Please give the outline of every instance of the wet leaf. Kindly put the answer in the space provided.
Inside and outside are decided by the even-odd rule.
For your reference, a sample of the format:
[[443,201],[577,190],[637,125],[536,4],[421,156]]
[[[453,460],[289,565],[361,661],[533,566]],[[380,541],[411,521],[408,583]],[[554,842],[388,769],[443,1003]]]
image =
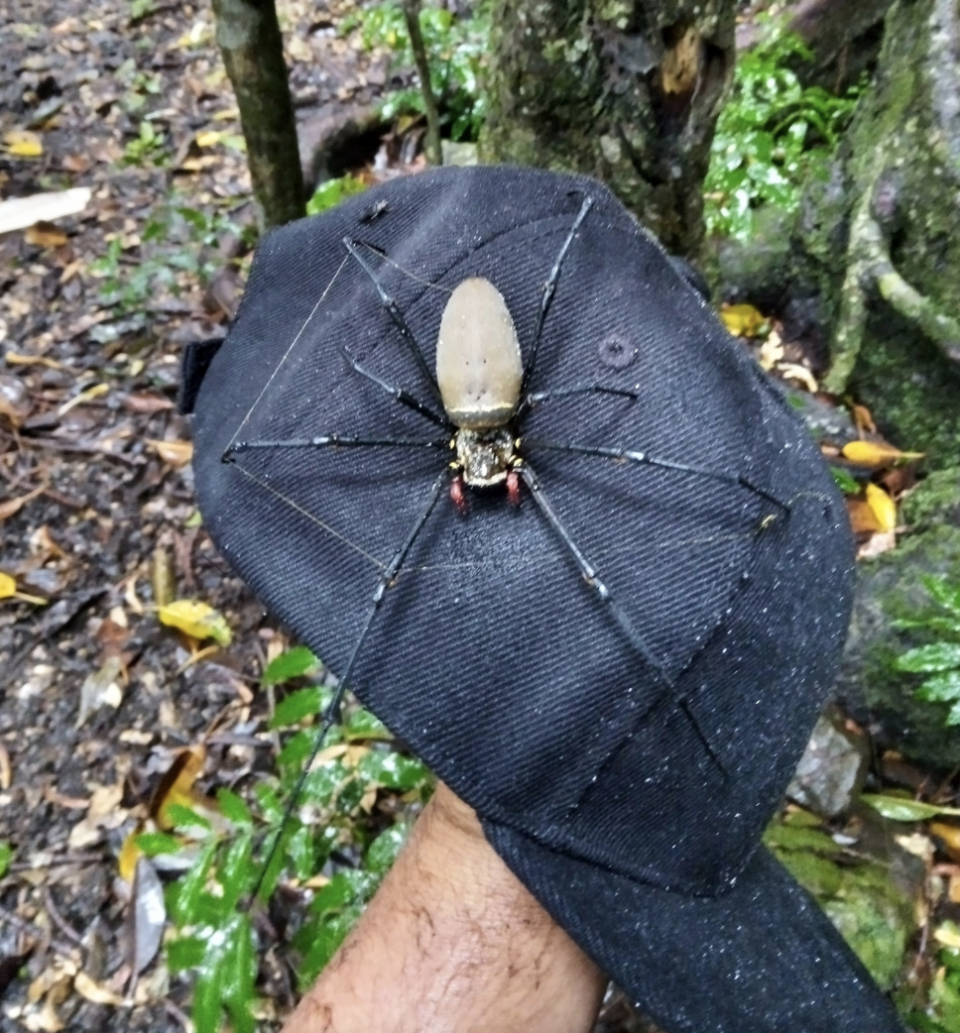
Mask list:
[[206,750],[202,745],[196,745],[180,751],[156,788],[149,805],[149,813],[161,829],[170,829],[175,824],[170,814],[170,808],[176,806],[191,807],[202,800],[195,788],[195,783],[203,771],[206,759]]
[[124,1005],[124,998],[108,988],[98,983],[83,971],[77,973],[74,979],[74,987],[79,994],[87,1000],[95,1004],[118,1007]]
[[960,667],[960,644],[948,642],[937,642],[909,650],[895,660],[895,667],[901,671],[917,673],[931,673],[951,671]]
[[721,314],[721,318],[730,333],[735,336],[753,337],[758,335],[766,321],[764,316],[754,306],[747,304],[724,305]]
[[849,442],[841,450],[842,456],[849,461],[858,465],[874,467],[880,467],[890,465],[896,462],[922,458],[924,454],[916,452],[904,452],[884,441],[872,441],[858,440]]
[[146,858],[141,856],[136,865],[132,906],[129,913],[130,933],[129,942],[133,945],[131,967],[134,973],[139,974],[152,962],[160,947],[166,915],[163,887],[154,867]]
[[81,687],[80,704],[76,727],[81,727],[92,713],[105,705],[116,709],[122,701],[122,688],[119,680],[123,665],[121,657],[115,654],[107,657],[99,669],[86,677]]
[[261,681],[264,686],[275,685],[307,674],[320,666],[320,662],[310,649],[304,646],[299,646],[285,651],[270,662],[264,672]]
[[193,447],[191,442],[178,440],[165,441],[165,440],[147,439],[147,444],[153,448],[163,461],[175,467],[181,467],[191,462],[193,454]]
[[948,824],[941,822],[932,822],[929,827],[930,832],[940,840],[951,857],[956,861],[960,861],[960,826]]
[[942,815],[960,816],[960,808],[954,808],[929,804],[924,802],[904,798],[871,794],[864,794],[861,799],[878,811],[881,815],[892,820],[908,822],[922,821]]
[[26,229],[23,239],[29,244],[44,248],[58,248],[67,242],[68,236],[63,230],[49,222],[41,221]]
[[866,502],[877,519],[878,529],[882,532],[891,532],[895,530],[897,522],[896,517],[896,504],[890,495],[877,485],[870,484],[866,485]]
[[206,603],[181,598],[158,608],[158,619],[165,625],[174,627],[199,640],[211,638],[222,646],[227,646],[231,640],[231,631],[224,617]]
[[28,130],[14,129],[5,133],[3,137],[3,147],[11,155],[17,157],[40,157],[43,153],[43,144],[39,135]]
[[0,572],[0,599],[13,598],[16,594],[16,583],[13,577],[1,571]]

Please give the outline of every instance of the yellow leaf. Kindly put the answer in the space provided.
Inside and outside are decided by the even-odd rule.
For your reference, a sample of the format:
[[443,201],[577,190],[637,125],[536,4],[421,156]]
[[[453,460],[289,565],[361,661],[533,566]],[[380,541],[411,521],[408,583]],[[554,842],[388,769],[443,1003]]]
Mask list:
[[194,638],[200,640],[211,638],[222,646],[228,645],[232,639],[230,629],[224,617],[206,603],[181,598],[158,608],[158,616],[161,623],[177,628]]
[[16,593],[16,583],[13,577],[1,571],[0,572],[0,599],[13,598]]
[[841,453],[844,458],[859,465],[880,467],[899,461],[921,458],[924,453],[910,452],[904,452],[885,442],[875,442],[858,440],[850,442],[844,446]]
[[174,824],[169,815],[169,810],[172,805],[194,808],[199,804],[203,805],[208,802],[194,789],[196,781],[202,772],[206,757],[206,750],[201,744],[181,751],[161,780],[150,802],[149,811],[161,829],[170,830]]
[[137,842],[137,837],[144,831],[142,823],[138,823],[134,831],[127,836],[123,843],[119,856],[118,863],[119,875],[125,881],[132,884],[138,859],[141,855],[141,850]]
[[81,996],[95,1004],[119,1007],[125,1003],[123,998],[107,987],[97,983],[83,971],[77,973],[74,982],[74,987]]
[[197,134],[196,138],[196,142],[199,147],[204,148],[216,146],[220,141],[222,133],[218,131],[208,131]]
[[6,133],[3,138],[4,147],[12,155],[18,157],[40,157],[43,153],[43,147],[41,139],[37,134],[26,130],[14,129]]
[[810,370],[806,367],[798,363],[785,363],[778,367],[779,371],[784,378],[795,380],[803,384],[806,390],[811,393],[816,393],[819,389],[816,380]]
[[890,532],[896,528],[896,504],[890,495],[883,488],[869,483],[866,487],[866,500],[867,504],[877,520],[880,531]]
[[169,441],[153,439],[147,439],[147,444],[153,448],[164,462],[176,467],[184,466],[192,460],[193,448],[192,443],[180,440],[173,440]]
[[724,305],[721,314],[721,318],[731,335],[752,337],[757,335],[765,320],[763,316],[754,306],[747,304]]
[[944,822],[932,822],[929,827],[930,832],[942,841],[947,851],[954,860],[960,860],[960,826],[950,825]]
[[956,949],[960,949],[960,934],[956,927],[945,923],[936,929],[934,933],[934,937],[937,941],[945,946]]

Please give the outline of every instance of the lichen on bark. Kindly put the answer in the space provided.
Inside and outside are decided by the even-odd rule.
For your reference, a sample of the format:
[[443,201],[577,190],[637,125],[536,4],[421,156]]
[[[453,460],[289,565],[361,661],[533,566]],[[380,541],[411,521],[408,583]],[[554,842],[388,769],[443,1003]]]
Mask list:
[[708,165],[716,120],[729,89],[734,68],[734,0],[566,0],[498,0],[494,13],[488,118],[480,141],[483,160],[510,162],[585,173],[601,177],[669,249],[698,259],[704,242],[702,184]]

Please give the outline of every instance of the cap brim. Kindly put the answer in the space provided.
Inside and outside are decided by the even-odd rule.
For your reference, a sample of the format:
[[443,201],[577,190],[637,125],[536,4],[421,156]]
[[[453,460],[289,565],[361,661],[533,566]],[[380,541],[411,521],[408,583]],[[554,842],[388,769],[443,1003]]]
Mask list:
[[552,916],[609,977],[619,984],[641,1009],[668,1033],[883,1033],[904,1033],[897,1013],[815,901],[795,881],[766,848],[759,848],[731,891],[717,897],[698,897],[666,891],[552,851],[504,825],[483,823],[488,841]]

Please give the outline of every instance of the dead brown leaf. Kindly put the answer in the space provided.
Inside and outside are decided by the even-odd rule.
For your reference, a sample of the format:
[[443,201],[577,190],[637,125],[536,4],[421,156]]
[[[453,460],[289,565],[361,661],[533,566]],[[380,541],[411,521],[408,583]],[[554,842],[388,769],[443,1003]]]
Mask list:
[[29,244],[45,248],[54,248],[59,247],[66,243],[68,239],[67,234],[57,226],[47,221],[39,221],[24,231],[24,240]]
[[147,444],[153,448],[163,461],[175,467],[182,467],[192,461],[193,447],[191,442],[179,440],[168,441],[152,439],[147,439]]

